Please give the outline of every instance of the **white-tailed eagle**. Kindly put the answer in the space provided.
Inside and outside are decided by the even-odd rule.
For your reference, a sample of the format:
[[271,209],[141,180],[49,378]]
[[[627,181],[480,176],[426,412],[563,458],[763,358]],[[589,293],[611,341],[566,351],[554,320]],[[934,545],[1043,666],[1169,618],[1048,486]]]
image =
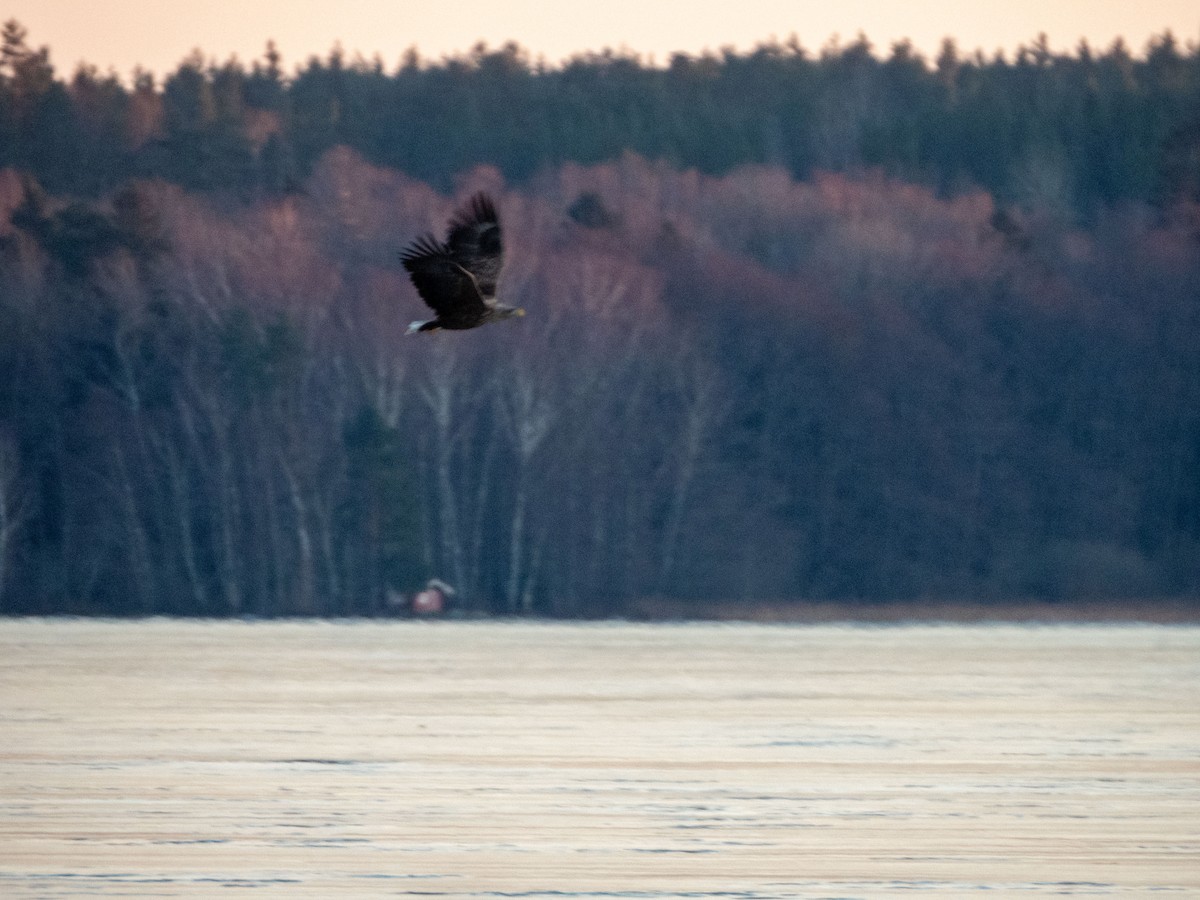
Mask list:
[[500,224],[492,201],[485,193],[478,193],[450,219],[445,242],[440,244],[432,234],[424,234],[402,252],[400,258],[420,296],[436,315],[433,320],[412,322],[407,332],[469,329],[497,320],[526,314],[523,309],[498,303],[496,299],[496,287],[503,261],[503,249]]

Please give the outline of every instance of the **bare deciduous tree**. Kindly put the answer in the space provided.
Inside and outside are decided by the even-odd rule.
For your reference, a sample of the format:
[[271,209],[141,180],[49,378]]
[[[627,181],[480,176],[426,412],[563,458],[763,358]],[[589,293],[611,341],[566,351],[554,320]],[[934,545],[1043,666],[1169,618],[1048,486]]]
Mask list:
[[11,551],[18,534],[31,515],[32,496],[21,471],[19,453],[13,437],[0,432],[0,609],[4,608],[5,589],[8,579]]

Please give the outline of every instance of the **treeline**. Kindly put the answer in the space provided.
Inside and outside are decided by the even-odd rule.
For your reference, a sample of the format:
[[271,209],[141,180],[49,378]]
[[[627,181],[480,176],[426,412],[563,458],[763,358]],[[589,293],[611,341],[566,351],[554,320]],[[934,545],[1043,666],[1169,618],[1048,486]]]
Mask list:
[[[736,54],[673,58],[662,69],[610,52],[547,68],[512,46],[432,63],[409,52],[394,69],[335,51],[288,74],[274,49],[249,66],[188,58],[161,83],[141,72],[129,84],[85,66],[64,81],[15,21],[0,34],[0,612],[374,615],[433,575],[453,583],[470,610],[605,616],[643,600],[979,598],[1200,597],[1200,50],[1163,35],[1137,56],[1122,46],[1055,55],[1040,41],[1011,59],[962,56],[949,42],[932,62],[902,44],[880,57],[862,40],[809,54],[793,42]],[[395,253],[481,187],[499,200],[510,254],[501,289],[531,314],[472,333],[403,338],[404,325],[424,314]]]
[[410,51],[394,64],[348,56],[338,48],[289,72],[272,44],[259,61],[213,63],[194,53],[160,83],[147,73],[135,73],[131,83],[85,65],[64,79],[55,72],[48,49],[33,47],[19,22],[4,25],[0,61],[0,164],[30,171],[52,192],[100,196],[131,178],[158,177],[194,190],[223,190],[250,199],[298,189],[330,148],[347,145],[375,165],[395,168],[447,192],[459,174],[478,164],[495,165],[510,182],[522,183],[567,162],[591,164],[618,159],[625,151],[715,176],[752,164],[782,167],[800,180],[820,171],[853,173],[871,170],[931,188],[943,197],[982,187],[1000,202],[1049,206],[1087,221],[1111,205],[1133,201],[1167,205],[1179,196],[1200,197],[1200,49],[1163,34],[1138,54],[1119,42],[1101,51],[1083,45],[1071,54],[1054,53],[1042,37],[1010,58],[963,54],[948,39],[935,59],[925,59],[905,42],[879,53],[864,38],[811,53],[795,42],[767,43],[751,52],[672,56],[662,68],[608,50],[549,67],[514,45],[431,62]]
[[1083,228],[1054,205],[1002,206],[981,190],[944,198],[934,190],[881,175],[820,174],[798,181],[785,167],[744,167],[717,178],[627,154],[615,163],[550,167],[517,188],[492,166],[462,172],[456,198],[485,187],[497,196],[509,240],[503,291],[531,314],[473,332],[403,338],[404,325],[423,311],[395,255],[419,231],[440,227],[456,202],[425,183],[339,147],[322,156],[299,189],[242,202],[158,180],[132,180],[91,200],[45,191],[28,172],[0,172],[0,611],[208,615],[375,614],[434,574],[457,586],[468,609],[604,616],[651,596],[694,599],[1098,598],[1200,595],[1200,204],[1103,206]]

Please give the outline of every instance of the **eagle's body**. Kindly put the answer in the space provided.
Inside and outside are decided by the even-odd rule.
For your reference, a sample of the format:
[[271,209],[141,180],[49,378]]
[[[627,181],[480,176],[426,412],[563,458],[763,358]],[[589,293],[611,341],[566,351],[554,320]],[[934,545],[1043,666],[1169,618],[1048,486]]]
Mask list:
[[498,303],[496,299],[497,282],[503,263],[503,249],[500,224],[493,204],[487,195],[479,193],[451,219],[445,242],[440,244],[432,234],[424,235],[410,245],[401,255],[402,262],[419,294],[436,315],[435,319],[411,324],[407,332],[471,329],[498,319],[524,315],[524,310]]

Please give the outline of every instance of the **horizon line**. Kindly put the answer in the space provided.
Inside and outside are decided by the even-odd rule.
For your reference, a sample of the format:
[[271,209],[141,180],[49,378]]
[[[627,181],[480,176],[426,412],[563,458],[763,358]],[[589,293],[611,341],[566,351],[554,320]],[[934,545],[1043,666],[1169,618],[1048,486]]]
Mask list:
[[[1169,26],[1148,36],[1140,49],[1136,49],[1120,34],[1104,45],[1095,45],[1082,36],[1069,48],[1055,47],[1044,30],[1011,48],[964,47],[952,34],[941,37],[936,54],[923,50],[909,37],[892,40],[884,48],[860,28],[850,40],[839,32],[832,33],[817,47],[805,44],[794,30],[783,39],[773,33],[745,48],[732,44],[704,47],[697,51],[678,49],[662,55],[653,51],[639,51],[625,44],[573,51],[554,59],[511,38],[494,44],[481,38],[465,49],[426,55],[416,43],[407,45],[395,56],[390,69],[380,50],[367,54],[357,49],[347,50],[340,39],[335,39],[324,53],[310,52],[292,62],[290,74],[281,64],[280,69],[287,78],[315,62],[326,63],[339,56],[351,69],[378,68],[396,74],[413,65],[426,70],[507,53],[536,73],[561,71],[574,64],[608,60],[635,63],[647,69],[667,70],[678,59],[691,61],[750,57],[762,52],[785,53],[818,61],[865,47],[870,56],[881,63],[894,58],[902,48],[906,57],[935,69],[937,58],[951,45],[959,61],[970,64],[1012,64],[1029,52],[1044,51],[1057,58],[1080,60],[1085,52],[1102,57],[1122,49],[1135,62],[1145,61],[1153,51],[1171,42],[1182,55],[1200,54],[1200,39],[1180,36]],[[275,52],[279,62],[287,58],[274,38],[265,38],[260,55],[245,58],[235,50],[222,58],[195,46],[168,69],[154,70],[139,62],[123,74],[111,63],[106,68],[82,58],[69,70],[55,61],[53,44],[30,41],[26,30],[27,48],[36,53],[44,51],[55,77],[65,79],[83,71],[110,76],[125,84],[149,74],[158,83],[187,67],[212,71],[236,64],[252,69]],[[21,22],[11,16],[4,23]]]

